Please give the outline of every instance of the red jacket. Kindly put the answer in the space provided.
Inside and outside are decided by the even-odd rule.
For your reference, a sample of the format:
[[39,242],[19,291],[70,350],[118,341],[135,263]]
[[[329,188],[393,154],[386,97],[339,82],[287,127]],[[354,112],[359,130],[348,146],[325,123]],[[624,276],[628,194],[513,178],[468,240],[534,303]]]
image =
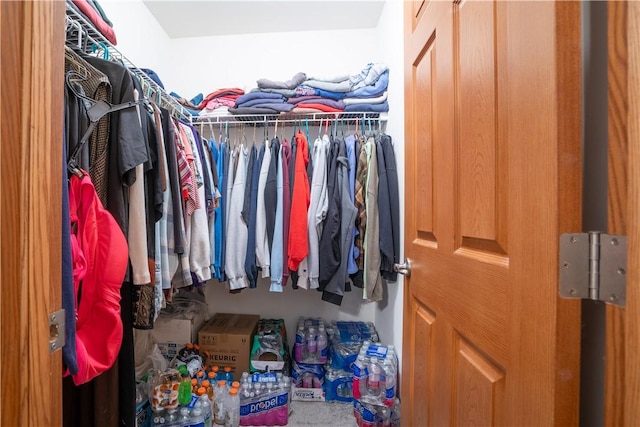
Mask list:
[[299,264],[308,255],[308,229],[307,214],[310,202],[310,188],[306,168],[309,162],[309,156],[308,143],[304,134],[299,129],[296,136],[297,150],[295,162],[295,176],[290,217],[290,226],[288,240],[288,266],[290,271],[297,271]]

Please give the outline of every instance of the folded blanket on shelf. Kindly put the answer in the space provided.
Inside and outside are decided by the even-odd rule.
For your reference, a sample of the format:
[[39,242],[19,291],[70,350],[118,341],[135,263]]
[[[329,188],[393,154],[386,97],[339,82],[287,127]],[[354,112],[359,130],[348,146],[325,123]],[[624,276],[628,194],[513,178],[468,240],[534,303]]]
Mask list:
[[306,95],[302,96],[292,97],[287,100],[287,102],[293,104],[297,104],[300,102],[317,99],[321,99],[321,97],[317,95]]
[[79,12],[88,18],[88,19],[101,34],[113,45],[117,45],[117,41],[115,33],[112,27],[105,21],[97,10],[86,0],[72,0]]
[[257,84],[259,88],[282,89],[294,89],[307,79],[306,73],[299,72],[292,77],[293,78],[284,82],[270,80],[265,78],[257,80]]
[[362,87],[352,91],[346,93],[346,98],[363,98],[380,96],[387,90],[389,81],[389,74],[388,69],[386,72],[382,73],[379,77],[373,84]]
[[[304,108],[310,108],[319,110],[323,112],[341,112],[344,110],[340,108],[337,108],[327,105],[319,103],[314,103],[308,102],[310,103],[297,104],[297,107]],[[292,103],[287,105],[289,105],[293,107]]]
[[261,115],[259,114],[270,115],[279,114],[279,111],[268,108],[249,107],[247,108],[229,108],[229,113],[237,115],[250,115],[254,114]]
[[341,101],[338,101],[330,99],[322,98],[314,99],[310,100],[302,101],[297,104],[298,106],[303,107],[309,104],[320,104],[328,106],[337,109],[341,110],[345,108],[345,103]]
[[385,91],[381,96],[369,98],[346,98],[342,100],[345,105],[364,104],[379,104],[383,102],[387,101],[388,94],[389,93]]
[[296,89],[283,89],[261,88],[255,88],[250,91],[251,92],[259,92],[274,93],[282,95],[288,98],[296,96]]
[[357,104],[347,105],[344,110],[344,112],[389,112],[389,106],[387,101],[377,104]]
[[263,98],[254,99],[242,102],[241,103],[236,100],[234,107],[239,108],[256,106],[260,104],[270,103],[274,104],[279,103],[286,103],[284,97],[279,98],[275,98],[261,99]]
[[257,99],[270,100],[279,100],[284,99],[282,95],[275,93],[266,92],[258,91],[250,92],[245,94],[241,96],[236,99],[236,106],[249,101]]

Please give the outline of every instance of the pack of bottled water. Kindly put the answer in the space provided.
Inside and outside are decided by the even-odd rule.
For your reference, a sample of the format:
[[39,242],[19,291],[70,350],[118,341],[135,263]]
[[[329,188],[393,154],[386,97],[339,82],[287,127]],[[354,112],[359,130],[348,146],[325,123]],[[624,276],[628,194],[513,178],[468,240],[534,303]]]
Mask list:
[[390,408],[394,405],[397,392],[397,383],[398,361],[394,345],[386,346],[365,341],[362,346],[354,363],[352,389],[354,398],[373,405],[383,405]]
[[299,363],[294,361],[292,365],[292,385],[298,388],[303,388],[310,389],[315,388],[319,389],[323,388],[325,374],[323,365]]
[[329,347],[329,355],[330,365],[333,369],[353,372],[353,366],[356,360],[362,345],[364,341],[375,342],[379,342],[379,336],[372,322],[350,321],[333,321],[327,329],[330,344]]
[[325,400],[328,402],[352,402],[353,398],[352,383],[353,385],[353,373],[342,370],[337,370],[330,367],[326,369],[324,382],[325,396]]
[[298,321],[294,347],[294,360],[299,363],[312,364],[326,364],[328,356],[328,338],[324,321],[320,318],[306,318],[301,316]]
[[378,406],[356,400],[353,401],[354,409],[354,415],[358,427],[377,427],[382,426],[387,427],[400,427],[400,403],[399,399],[396,399],[392,407],[382,406]]
[[240,406],[239,410],[240,420],[240,425],[245,426],[282,426],[287,425],[289,412],[290,400],[291,378],[279,372],[256,373],[250,374],[244,371],[240,383]]

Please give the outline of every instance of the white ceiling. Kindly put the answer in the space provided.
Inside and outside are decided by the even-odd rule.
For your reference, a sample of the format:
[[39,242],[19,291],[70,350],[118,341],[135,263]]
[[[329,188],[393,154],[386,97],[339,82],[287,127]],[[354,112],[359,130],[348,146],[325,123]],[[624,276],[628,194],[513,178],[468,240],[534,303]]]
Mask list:
[[220,35],[298,31],[376,28],[385,0],[228,0],[192,1],[142,0],[170,38],[198,37]]

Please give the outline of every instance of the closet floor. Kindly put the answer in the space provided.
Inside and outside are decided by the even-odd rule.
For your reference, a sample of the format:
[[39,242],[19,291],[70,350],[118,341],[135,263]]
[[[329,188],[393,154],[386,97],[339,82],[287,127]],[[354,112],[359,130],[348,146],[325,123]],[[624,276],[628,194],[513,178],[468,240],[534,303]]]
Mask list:
[[291,401],[292,410],[287,427],[309,426],[326,427],[357,427],[356,419],[353,415],[353,405],[344,403],[309,402]]

